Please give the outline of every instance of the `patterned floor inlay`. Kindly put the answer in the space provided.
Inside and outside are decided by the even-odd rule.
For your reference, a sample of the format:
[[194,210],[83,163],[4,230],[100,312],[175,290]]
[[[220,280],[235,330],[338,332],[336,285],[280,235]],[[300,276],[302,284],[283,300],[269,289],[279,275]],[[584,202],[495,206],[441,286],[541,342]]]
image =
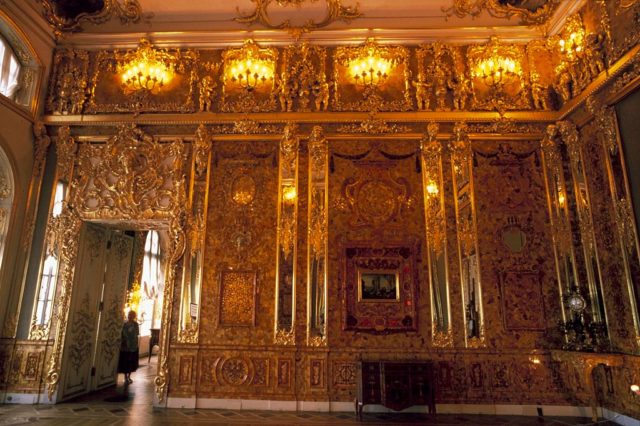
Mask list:
[[[143,365],[134,375],[134,383],[124,389],[121,377],[117,387],[110,388],[63,403],[55,405],[0,405],[0,426],[33,424],[57,426],[71,426],[188,425],[248,425],[282,426],[307,425],[311,426],[372,425],[396,425],[477,426],[493,425],[498,426],[539,426],[543,425],[562,426],[595,425],[587,418],[500,416],[487,416],[452,414],[439,414],[435,416],[402,413],[386,414],[364,413],[362,421],[358,421],[353,413],[278,412],[274,411],[247,411],[191,409],[166,409],[152,407],[153,391],[153,376],[155,365],[152,360],[152,365]],[[596,425],[603,426],[616,425],[612,422],[602,421]]]

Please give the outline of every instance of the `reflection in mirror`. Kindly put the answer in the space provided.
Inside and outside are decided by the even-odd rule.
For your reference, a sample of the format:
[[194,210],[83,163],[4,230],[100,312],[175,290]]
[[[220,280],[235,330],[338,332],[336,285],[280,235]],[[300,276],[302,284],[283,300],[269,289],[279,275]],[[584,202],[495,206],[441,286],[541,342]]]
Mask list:
[[447,265],[446,218],[444,206],[444,183],[442,169],[442,144],[436,140],[439,127],[437,123],[431,122],[427,128],[427,132],[421,142],[421,158],[424,199],[429,281],[431,292],[432,331],[434,346],[451,346],[453,342],[450,323],[450,308]]
[[484,346],[484,331],[482,305],[482,295],[478,254],[478,243],[476,227],[476,218],[473,175],[472,171],[473,159],[473,153],[470,140],[466,132],[466,124],[457,122],[454,126],[453,136],[450,143],[455,206],[458,243],[458,252],[460,267],[463,305],[464,309],[465,333],[467,347],[475,348]]
[[[558,137],[558,130],[556,125],[549,125],[546,134],[541,143],[543,169],[547,194],[549,219],[551,227],[554,255],[556,263],[557,279],[560,295],[569,294],[577,285],[575,278],[575,261],[572,240],[572,235],[568,212],[568,195],[564,177],[563,162]],[[573,313],[562,303],[562,320],[565,324]]]
[[298,193],[298,160],[299,138],[296,134],[297,126],[290,123],[285,126],[283,137],[280,142],[279,169],[278,223],[277,232],[277,259],[276,306],[275,334],[274,341],[278,344],[294,344],[294,335],[296,287],[296,269],[297,245],[296,241],[297,233]]
[[326,269],[328,225],[327,221],[328,201],[328,145],[320,126],[315,126],[309,138],[309,183],[308,230],[309,241],[308,258],[309,277],[308,288],[309,311],[307,340],[309,345],[318,346],[326,343],[326,327],[327,273]]
[[201,125],[196,132],[193,148],[191,167],[191,176],[188,209],[186,254],[184,258],[184,265],[181,297],[180,316],[181,325],[178,335],[178,340],[183,343],[198,343],[200,304],[203,268],[203,256],[205,244],[206,223],[208,199],[208,190],[211,170],[209,166],[211,161],[211,141],[205,126]]
[[583,272],[581,279],[585,279],[590,301],[590,311],[591,317],[589,327],[593,332],[591,337],[595,347],[606,344],[607,335],[606,314],[602,294],[602,282],[598,256],[598,244],[595,235],[589,190],[583,160],[583,141],[575,124],[569,121],[562,121],[558,125],[563,140],[566,146],[570,167],[570,174],[567,178],[573,182],[572,186],[567,189],[573,192],[569,194],[569,201],[570,214],[577,219],[577,226],[573,227],[573,240],[580,244],[582,249],[582,255],[577,258],[579,270]]
[[502,240],[505,246],[513,253],[520,253],[524,248],[526,244],[526,235],[517,223],[512,221],[512,223],[505,227],[502,231]]

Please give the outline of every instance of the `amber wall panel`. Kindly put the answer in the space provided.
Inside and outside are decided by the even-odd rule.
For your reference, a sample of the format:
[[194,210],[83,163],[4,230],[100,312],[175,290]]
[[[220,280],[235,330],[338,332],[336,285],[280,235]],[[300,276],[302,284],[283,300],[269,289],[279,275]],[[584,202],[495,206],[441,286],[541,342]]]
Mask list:
[[559,344],[560,338],[557,323],[561,317],[557,284],[554,279],[555,269],[547,225],[546,196],[538,141],[515,142],[475,141],[473,145],[474,153],[474,169],[480,261],[482,277],[483,305],[488,348],[544,348]]
[[[355,347],[370,349],[377,348],[425,348],[430,337],[429,292],[426,276],[424,254],[424,220],[421,178],[417,168],[418,141],[330,141],[329,201],[329,294],[328,337],[330,346],[338,348]],[[347,250],[357,247],[379,249],[381,253],[387,248],[398,246],[412,247],[410,256],[414,263],[411,280],[416,285],[415,302],[417,314],[410,327],[416,330],[397,334],[382,324],[367,332],[358,332],[358,325],[346,324],[345,311],[352,303],[357,293],[351,286],[357,285],[356,275],[347,265]],[[387,311],[387,305],[381,303],[376,305],[380,312]],[[369,318],[359,316],[358,323],[365,323]]]
[[[278,168],[276,163],[277,143],[249,141],[214,142],[207,228],[202,303],[201,343],[205,344],[262,345],[271,343],[273,338],[276,235],[276,221]],[[220,297],[221,275],[230,270],[241,271],[246,276],[255,275],[255,302],[253,297],[231,297],[238,292],[228,291],[223,293],[232,299],[223,301]],[[241,321],[232,321],[225,316],[220,317],[221,312],[225,315],[231,312],[249,312]],[[231,305],[235,310],[227,311]],[[249,321],[255,315],[255,322]]]

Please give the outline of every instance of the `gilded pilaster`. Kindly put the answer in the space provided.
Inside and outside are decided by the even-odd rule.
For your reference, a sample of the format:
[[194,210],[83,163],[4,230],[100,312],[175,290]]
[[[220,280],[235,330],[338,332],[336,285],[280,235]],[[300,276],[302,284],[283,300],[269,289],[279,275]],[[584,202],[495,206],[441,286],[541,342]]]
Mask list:
[[573,187],[574,203],[577,215],[580,239],[584,258],[584,266],[591,305],[590,308],[593,324],[603,327],[602,332],[606,332],[606,311],[602,294],[602,279],[600,271],[600,263],[594,229],[589,190],[584,162],[583,142],[574,123],[570,121],[561,121],[557,125],[567,150]]
[[277,247],[276,310],[274,342],[280,344],[295,344],[296,270],[297,244],[298,181],[298,164],[299,138],[296,124],[288,123],[284,130],[284,134],[280,142],[279,159],[279,186],[277,230]]
[[328,294],[327,290],[328,232],[328,143],[321,126],[314,126],[309,139],[309,175],[308,240],[308,323],[307,344],[313,346],[323,346],[327,344],[326,323],[328,313],[327,306]]
[[610,193],[610,205],[613,212],[624,277],[629,297],[629,301],[633,322],[636,345],[640,348],[640,316],[638,310],[638,291],[640,291],[640,251],[638,247],[638,236],[631,201],[631,195],[628,186],[622,148],[618,134],[616,114],[614,108],[601,105],[592,97],[587,100],[587,109],[594,115],[598,137],[601,145]]
[[[444,183],[442,162],[443,146],[437,139],[439,126],[437,122],[430,122],[427,127],[427,131],[421,142],[421,164],[425,217],[425,230],[426,234],[429,281],[431,293],[431,307],[432,337],[434,346],[441,347],[448,347],[453,346],[453,336],[451,326],[451,319],[447,256],[446,218],[444,196]],[[438,264],[443,264],[444,268],[439,268]]]
[[178,341],[184,343],[198,343],[199,317],[201,309],[200,302],[203,268],[203,258],[205,246],[206,224],[208,201],[208,191],[210,175],[211,147],[211,139],[206,126],[202,124],[197,129],[193,146],[190,186],[188,198],[187,231],[187,251],[188,255],[185,260],[182,285],[180,326]]
[[482,292],[477,232],[473,175],[473,153],[470,139],[466,132],[467,128],[466,123],[460,121],[454,125],[452,138],[450,144],[456,214],[459,265],[461,274],[462,300],[464,311],[466,345],[470,348],[479,348],[485,346],[485,337],[482,304]]

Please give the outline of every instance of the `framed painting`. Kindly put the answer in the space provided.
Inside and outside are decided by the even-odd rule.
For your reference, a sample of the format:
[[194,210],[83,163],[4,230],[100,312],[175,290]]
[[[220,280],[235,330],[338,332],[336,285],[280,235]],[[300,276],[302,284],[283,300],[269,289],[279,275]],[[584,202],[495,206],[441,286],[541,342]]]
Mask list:
[[358,301],[363,302],[398,302],[400,297],[399,276],[397,271],[393,270],[375,271],[377,270],[358,270]]

